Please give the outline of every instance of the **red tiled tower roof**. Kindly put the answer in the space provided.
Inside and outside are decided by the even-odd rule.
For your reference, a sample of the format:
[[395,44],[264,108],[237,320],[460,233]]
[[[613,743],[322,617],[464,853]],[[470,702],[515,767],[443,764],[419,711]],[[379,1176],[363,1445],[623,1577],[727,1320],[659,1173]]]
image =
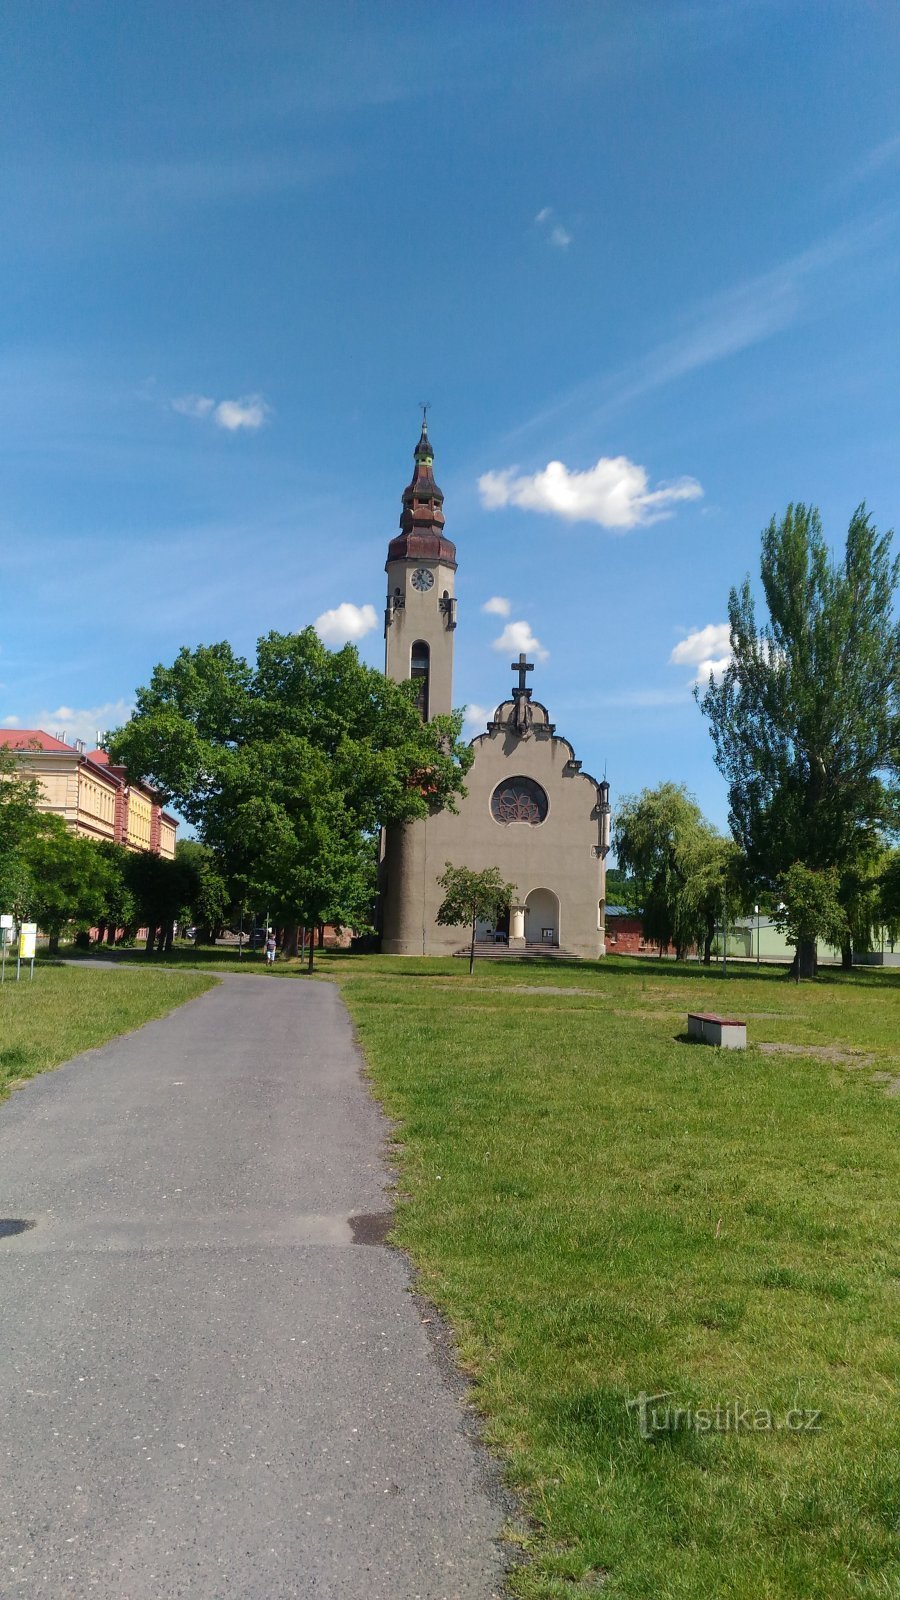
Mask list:
[[444,535],[443,494],[433,478],[433,449],[427,434],[427,422],[423,419],[421,435],[414,453],[414,473],[410,483],[403,492],[400,523],[401,533],[391,540],[388,550],[388,562],[405,559],[426,559],[439,560],[456,568],[456,545]]

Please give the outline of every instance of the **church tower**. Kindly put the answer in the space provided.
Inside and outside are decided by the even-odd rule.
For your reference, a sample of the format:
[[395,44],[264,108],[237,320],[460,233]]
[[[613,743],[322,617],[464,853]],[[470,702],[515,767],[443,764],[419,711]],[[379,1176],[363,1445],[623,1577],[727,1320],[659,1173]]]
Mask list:
[[425,720],[452,711],[453,640],[456,623],[455,575],[457,567],[455,546],[444,534],[443,495],[433,476],[433,449],[427,433],[427,417],[423,416],[421,435],[415,449],[413,478],[403,493],[400,532],[389,544],[386,566],[387,598],[385,617],[385,675],[395,681],[417,680],[419,687],[419,706]]

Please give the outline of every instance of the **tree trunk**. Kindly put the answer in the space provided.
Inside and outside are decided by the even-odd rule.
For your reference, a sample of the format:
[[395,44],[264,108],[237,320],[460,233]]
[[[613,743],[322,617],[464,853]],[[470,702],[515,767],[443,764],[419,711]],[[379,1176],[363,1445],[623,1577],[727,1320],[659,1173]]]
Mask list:
[[315,946],[314,931],[311,927],[308,945],[308,954],[307,969],[310,974],[314,969],[314,952]]
[[152,953],[154,950],[157,930],[155,926],[150,926],[147,931],[146,948],[147,953]]
[[60,931],[49,932],[48,941],[48,955],[57,955],[59,951]]
[[852,941],[849,939],[841,943],[841,965],[843,971],[851,971],[853,966],[853,950]]
[[792,971],[798,983],[803,978],[815,978],[817,970],[816,947],[816,940],[800,940],[796,947]]
[[318,924],[317,935],[318,947],[321,951],[325,946],[324,938],[325,932],[325,925],[323,921]]
[[469,975],[473,975],[475,959],[476,925],[476,916],[473,912],[471,931]]
[[108,946],[115,946],[117,930],[115,924],[110,924],[107,929],[106,940]]
[[712,957],[712,944],[714,936],[714,918],[708,918],[705,933],[703,949],[703,963],[710,966]]
[[170,923],[166,929],[164,945],[164,949],[166,953],[170,952],[173,947],[173,941],[174,925]]
[[300,932],[299,925],[293,924],[286,930],[285,941],[285,955],[290,958],[297,958],[299,947],[299,936]]
[[102,945],[105,939],[107,924],[105,919],[98,921],[97,930],[97,943]]

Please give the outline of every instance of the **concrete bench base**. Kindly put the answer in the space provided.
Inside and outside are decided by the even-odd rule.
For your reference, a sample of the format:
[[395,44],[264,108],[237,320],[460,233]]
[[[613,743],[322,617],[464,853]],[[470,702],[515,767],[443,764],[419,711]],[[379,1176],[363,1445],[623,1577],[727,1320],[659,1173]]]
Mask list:
[[746,1023],[739,1020],[725,1018],[716,1014],[688,1013],[688,1031],[690,1037],[704,1043],[730,1049],[745,1049],[747,1045]]

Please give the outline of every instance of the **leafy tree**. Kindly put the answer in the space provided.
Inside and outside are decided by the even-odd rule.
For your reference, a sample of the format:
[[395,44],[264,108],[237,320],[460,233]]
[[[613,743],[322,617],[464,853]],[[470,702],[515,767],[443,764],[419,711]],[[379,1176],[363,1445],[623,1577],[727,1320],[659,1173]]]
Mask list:
[[130,853],[121,843],[105,840],[97,843],[94,848],[105,858],[108,865],[104,906],[98,924],[101,940],[105,931],[108,944],[115,944],[116,930],[121,928],[126,932],[132,932],[137,926],[137,907],[128,880]]
[[642,910],[645,937],[660,947],[660,955],[671,943],[680,957],[694,944],[704,946],[704,960],[709,962],[716,921],[730,892],[732,902],[736,895],[738,850],[706,821],[696,802],[684,786],[667,783],[634,796],[624,797],[618,808],[614,832],[614,846],[619,867],[631,876]]
[[49,936],[49,952],[57,953],[62,932],[71,923],[82,929],[87,929],[102,919],[110,886],[111,870],[109,862],[92,840],[73,834],[59,818],[45,818],[48,826],[28,844],[25,854],[30,881],[27,910]]
[[636,881],[620,868],[607,868],[605,881],[607,905],[619,905],[638,914],[642,908]]
[[180,901],[177,915],[179,920],[188,921],[197,926],[199,942],[212,943],[224,924],[232,902],[232,895],[218,859],[210,847],[198,840],[184,839],[177,842],[175,855]]
[[15,913],[18,922],[27,914],[26,903],[31,888],[27,856],[30,845],[46,831],[50,819],[39,810],[41,787],[39,780],[23,770],[15,755],[4,746],[0,750],[0,910]]
[[127,854],[125,865],[125,881],[133,897],[138,921],[147,927],[146,949],[150,954],[158,944],[159,949],[171,949],[174,924],[183,906],[183,881],[175,861],[147,852],[133,852]]
[[[770,890],[797,861],[818,872],[838,868],[845,875],[845,909],[852,892],[851,873],[874,849],[880,829],[896,823],[896,778],[900,761],[900,624],[892,612],[900,565],[890,554],[891,534],[879,535],[862,505],[850,521],[843,561],[830,559],[816,508],[791,504],[780,523],[773,519],[762,535],[761,577],[769,620],[760,628],[749,579],[729,597],[732,660],[718,683],[712,677],[699,703],[709,722],[719,768],[728,781],[732,832],[746,855],[752,880]],[[798,954],[804,975],[812,975],[815,948],[805,939]]]
[[811,869],[801,862],[796,862],[778,880],[778,889],[783,901],[773,914],[776,925],[796,947],[793,971],[798,984],[802,975],[813,976],[814,972],[801,974],[800,950],[806,946],[814,948],[819,937],[838,947],[847,933],[846,913],[840,901],[840,876],[836,868]]
[[397,684],[362,663],[352,645],[332,653],[310,627],[299,634],[270,634],[259,641],[255,665],[235,655],[228,644],[181,651],[171,667],[157,666],[149,686],[138,692],[135,717],[109,741],[111,754],[135,777],[144,776],[176,803],[220,861],[240,901],[276,911],[283,924],[369,921],[374,883],[373,856],[380,829],[455,803],[473,754],[460,740],[461,714],[421,721],[412,684]]
[[894,850],[885,859],[879,885],[879,920],[892,940],[900,939],[900,850]]
[[492,920],[508,908],[516,891],[516,886],[503,880],[499,869],[494,867],[476,871],[447,862],[444,873],[437,880],[444,892],[444,897],[436,917],[438,924],[449,926],[469,926],[471,935],[469,974],[474,970],[477,919]]
[[847,862],[839,873],[839,899],[845,915],[844,935],[841,943],[842,965],[845,970],[852,970],[853,950],[866,951],[872,948],[873,938],[880,930],[884,922],[882,907],[882,884],[890,853],[881,842],[866,851],[861,850],[856,858]]

